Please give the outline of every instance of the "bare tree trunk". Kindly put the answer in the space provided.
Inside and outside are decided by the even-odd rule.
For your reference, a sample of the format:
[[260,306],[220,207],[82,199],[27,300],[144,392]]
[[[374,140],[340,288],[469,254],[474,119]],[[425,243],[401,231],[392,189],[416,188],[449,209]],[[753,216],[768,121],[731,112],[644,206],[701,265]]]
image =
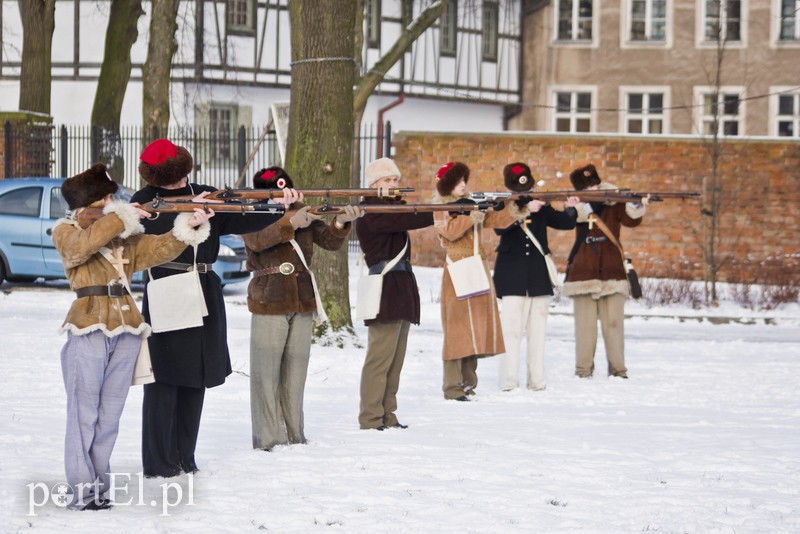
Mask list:
[[177,43],[175,37],[177,27],[178,0],[152,0],[152,10],[150,23],[147,59],[143,69],[143,119],[142,123],[147,141],[153,141],[149,137],[155,127],[161,137],[166,137],[170,118],[170,74],[173,57],[177,49]]
[[[297,0],[289,3],[292,48],[291,101],[285,166],[298,187],[349,187],[353,132],[353,88],[355,80],[353,33],[342,29],[354,27],[356,14],[352,0],[337,0],[326,2],[307,0]],[[318,280],[323,304],[329,317],[332,330],[351,329],[348,283],[347,248],[343,247],[338,252],[328,253],[318,249],[315,253],[313,268]]]
[[55,0],[18,0],[23,32],[22,55],[21,59],[19,109],[49,114],[51,109],[51,62],[52,40],[54,29]]
[[120,136],[120,124],[121,110],[130,75],[131,67],[130,51],[138,36],[137,23],[143,12],[141,0],[112,0],[105,42],[105,50],[92,112],[91,121],[96,137],[94,141],[97,145],[97,160],[106,164],[113,179],[119,183],[123,181],[124,158]]

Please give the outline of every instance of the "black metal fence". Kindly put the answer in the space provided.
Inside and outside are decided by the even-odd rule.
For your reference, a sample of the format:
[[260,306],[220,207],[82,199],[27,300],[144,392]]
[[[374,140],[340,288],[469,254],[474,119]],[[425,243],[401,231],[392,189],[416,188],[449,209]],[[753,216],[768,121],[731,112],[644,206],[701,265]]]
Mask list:
[[[156,131],[145,132],[140,126],[123,126],[111,142],[95,127],[84,125],[12,125],[7,122],[4,129],[5,150],[3,163],[5,177],[40,176],[65,177],[79,173],[98,161],[114,161],[114,166],[122,169],[123,184],[134,189],[139,189],[138,163],[140,154],[148,142],[159,137],[165,137],[190,151],[195,161],[193,181],[219,187],[234,185],[254,148],[258,145],[246,174],[248,178],[258,169],[276,164],[281,161],[275,131],[268,132],[260,144],[263,128],[243,126],[229,133],[203,128],[170,128],[165,136]],[[354,149],[359,148],[359,164],[353,170],[352,185],[361,184],[361,169],[379,153],[379,147],[388,155],[392,128],[388,122],[379,136],[374,125],[366,125],[355,141]]]

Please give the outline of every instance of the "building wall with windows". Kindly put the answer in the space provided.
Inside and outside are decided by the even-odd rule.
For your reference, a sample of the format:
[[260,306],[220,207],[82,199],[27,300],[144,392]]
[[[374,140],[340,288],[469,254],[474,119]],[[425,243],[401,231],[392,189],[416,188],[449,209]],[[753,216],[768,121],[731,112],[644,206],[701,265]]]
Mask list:
[[523,2],[522,111],[511,126],[524,130],[576,132],[614,132],[640,134],[711,134],[714,130],[714,110],[718,110],[718,132],[725,136],[800,136],[800,37],[800,0],[623,0],[612,2],[600,0],[540,0]]

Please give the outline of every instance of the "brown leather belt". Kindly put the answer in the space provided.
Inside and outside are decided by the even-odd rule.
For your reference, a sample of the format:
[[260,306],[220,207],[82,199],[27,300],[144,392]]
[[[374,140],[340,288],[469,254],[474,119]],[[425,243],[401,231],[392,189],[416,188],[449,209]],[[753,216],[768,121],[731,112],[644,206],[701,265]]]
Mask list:
[[113,282],[106,285],[87,286],[81,288],[75,289],[76,297],[80,298],[92,296],[105,296],[115,298],[121,298],[128,294],[127,288],[122,284],[117,282]]
[[304,267],[300,265],[295,265],[289,262],[284,262],[278,266],[260,269],[253,272],[253,276],[256,277],[265,276],[275,274],[290,275],[294,273],[306,271]]
[[193,270],[196,264],[197,272],[202,274],[208,272],[212,270],[212,264],[202,263],[190,264],[186,263],[174,262],[167,262],[162,264],[156,266],[156,267],[189,272]]

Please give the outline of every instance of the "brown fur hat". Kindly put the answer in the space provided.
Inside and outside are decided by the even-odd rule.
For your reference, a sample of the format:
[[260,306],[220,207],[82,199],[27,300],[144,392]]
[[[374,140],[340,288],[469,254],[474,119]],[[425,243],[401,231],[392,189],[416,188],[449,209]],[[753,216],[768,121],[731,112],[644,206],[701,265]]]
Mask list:
[[449,196],[462,177],[466,184],[469,179],[470,169],[464,163],[458,162],[449,162],[438,170],[436,175],[437,179],[436,189],[441,196]]
[[530,190],[534,183],[530,167],[524,163],[517,162],[506,165],[503,170],[504,180],[505,186],[510,190],[516,192],[524,192]]
[[579,191],[595,185],[600,185],[601,180],[594,165],[592,164],[588,164],[572,171],[570,175],[570,180],[574,188]]
[[118,184],[112,180],[107,171],[107,167],[101,163],[97,163],[90,168],[83,172],[67,179],[63,183],[61,187],[61,193],[66,201],[70,209],[74,210],[83,207],[87,207],[97,201],[101,200],[109,194],[117,193],[118,188]]
[[174,184],[190,174],[194,165],[192,155],[183,147],[177,146],[167,139],[156,139],[145,148],[140,157],[139,172],[143,180],[150,185],[161,187]]
[[278,166],[274,166],[260,170],[253,176],[253,187],[259,189],[273,189],[294,188],[293,182],[284,169]]

